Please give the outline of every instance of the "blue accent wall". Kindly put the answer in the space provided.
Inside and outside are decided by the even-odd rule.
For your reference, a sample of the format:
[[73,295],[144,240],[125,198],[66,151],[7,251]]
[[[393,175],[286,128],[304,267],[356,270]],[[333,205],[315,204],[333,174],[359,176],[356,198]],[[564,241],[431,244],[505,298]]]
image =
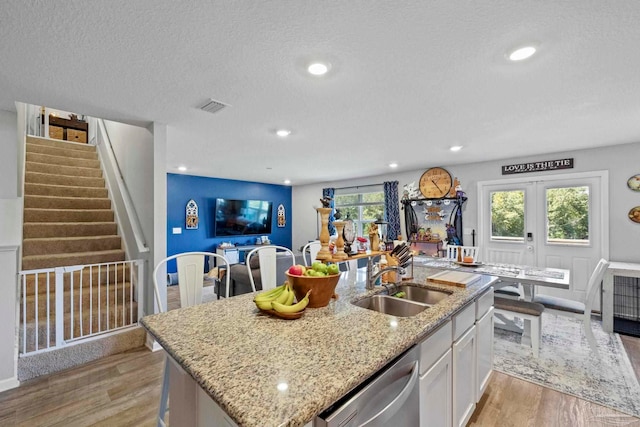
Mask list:
[[[279,185],[176,174],[167,174],[167,256],[190,251],[202,251],[215,252],[217,245],[223,242],[231,242],[238,245],[254,244],[257,236],[227,236],[218,238],[214,237],[214,221],[216,198],[222,198],[248,200],[263,200],[272,202],[272,233],[268,235],[272,244],[280,245],[292,248],[292,224],[291,211],[292,192],[290,186]],[[186,204],[191,198],[198,204],[199,212],[199,229],[186,229]],[[286,216],[286,226],[281,228],[277,224],[277,208],[280,204],[284,205]],[[175,261],[168,263],[167,272],[176,272]],[[172,234],[173,227],[182,227],[182,234]]]

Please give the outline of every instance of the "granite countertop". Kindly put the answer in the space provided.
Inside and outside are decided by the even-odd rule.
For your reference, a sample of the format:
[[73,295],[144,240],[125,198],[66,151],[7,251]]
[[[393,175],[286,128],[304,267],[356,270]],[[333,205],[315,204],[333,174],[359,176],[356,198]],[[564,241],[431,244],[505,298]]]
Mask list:
[[[395,357],[419,341],[494,282],[495,277],[487,276],[467,289],[430,283],[422,286],[453,292],[452,296],[413,317],[397,318],[355,306],[349,302],[372,293],[382,292],[382,288],[371,291],[365,290],[366,273],[362,269],[344,272],[336,289],[339,299],[331,301],[327,307],[307,309],[301,319],[284,320],[260,313],[253,302],[253,293],[144,317],[140,322],[173,358],[177,361],[237,424],[243,426],[302,426],[323,410],[375,373]],[[414,279],[408,282],[424,284],[427,276],[438,271],[414,266]],[[281,392],[277,386],[285,381],[289,386]]]

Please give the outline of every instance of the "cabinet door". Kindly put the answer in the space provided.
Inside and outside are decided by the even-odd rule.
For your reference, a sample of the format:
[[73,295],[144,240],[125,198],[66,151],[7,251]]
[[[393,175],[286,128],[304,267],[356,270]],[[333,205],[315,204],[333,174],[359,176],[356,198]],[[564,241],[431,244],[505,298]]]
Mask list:
[[423,374],[420,379],[420,427],[452,427],[452,352],[450,348],[446,353]]
[[494,309],[492,306],[487,313],[482,318],[476,322],[476,333],[477,341],[476,346],[477,376],[476,395],[475,399],[476,403],[480,400],[486,388],[490,378],[492,370],[493,353]]
[[453,420],[454,426],[465,426],[475,409],[476,385],[476,333],[474,325],[458,340],[453,345]]

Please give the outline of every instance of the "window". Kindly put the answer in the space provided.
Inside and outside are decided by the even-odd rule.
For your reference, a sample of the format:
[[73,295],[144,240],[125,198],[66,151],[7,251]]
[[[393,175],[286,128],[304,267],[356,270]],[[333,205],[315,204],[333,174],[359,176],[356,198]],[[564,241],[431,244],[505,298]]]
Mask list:
[[580,244],[585,245],[589,244],[589,186],[582,186],[578,187],[570,187],[546,188],[546,214],[547,218],[546,225],[547,242],[559,244]]
[[341,220],[351,219],[354,223],[357,235],[360,236],[368,236],[368,230],[371,223],[384,218],[384,192],[377,186],[370,188],[370,192],[359,192],[359,188],[337,190],[334,199],[335,208],[340,210],[341,215]]
[[525,224],[524,218],[525,206],[524,190],[510,190],[508,191],[496,191],[490,193],[491,207],[491,240],[496,241],[501,241],[524,242]]

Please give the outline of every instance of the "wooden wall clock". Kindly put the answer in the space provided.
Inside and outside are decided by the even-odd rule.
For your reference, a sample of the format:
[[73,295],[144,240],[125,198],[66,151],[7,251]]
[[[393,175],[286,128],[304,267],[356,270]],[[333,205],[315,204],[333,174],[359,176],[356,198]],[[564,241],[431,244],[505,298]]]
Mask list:
[[439,167],[434,167],[425,171],[422,175],[419,182],[419,188],[424,197],[429,198],[443,198],[448,194],[453,184],[452,176],[446,169]]

